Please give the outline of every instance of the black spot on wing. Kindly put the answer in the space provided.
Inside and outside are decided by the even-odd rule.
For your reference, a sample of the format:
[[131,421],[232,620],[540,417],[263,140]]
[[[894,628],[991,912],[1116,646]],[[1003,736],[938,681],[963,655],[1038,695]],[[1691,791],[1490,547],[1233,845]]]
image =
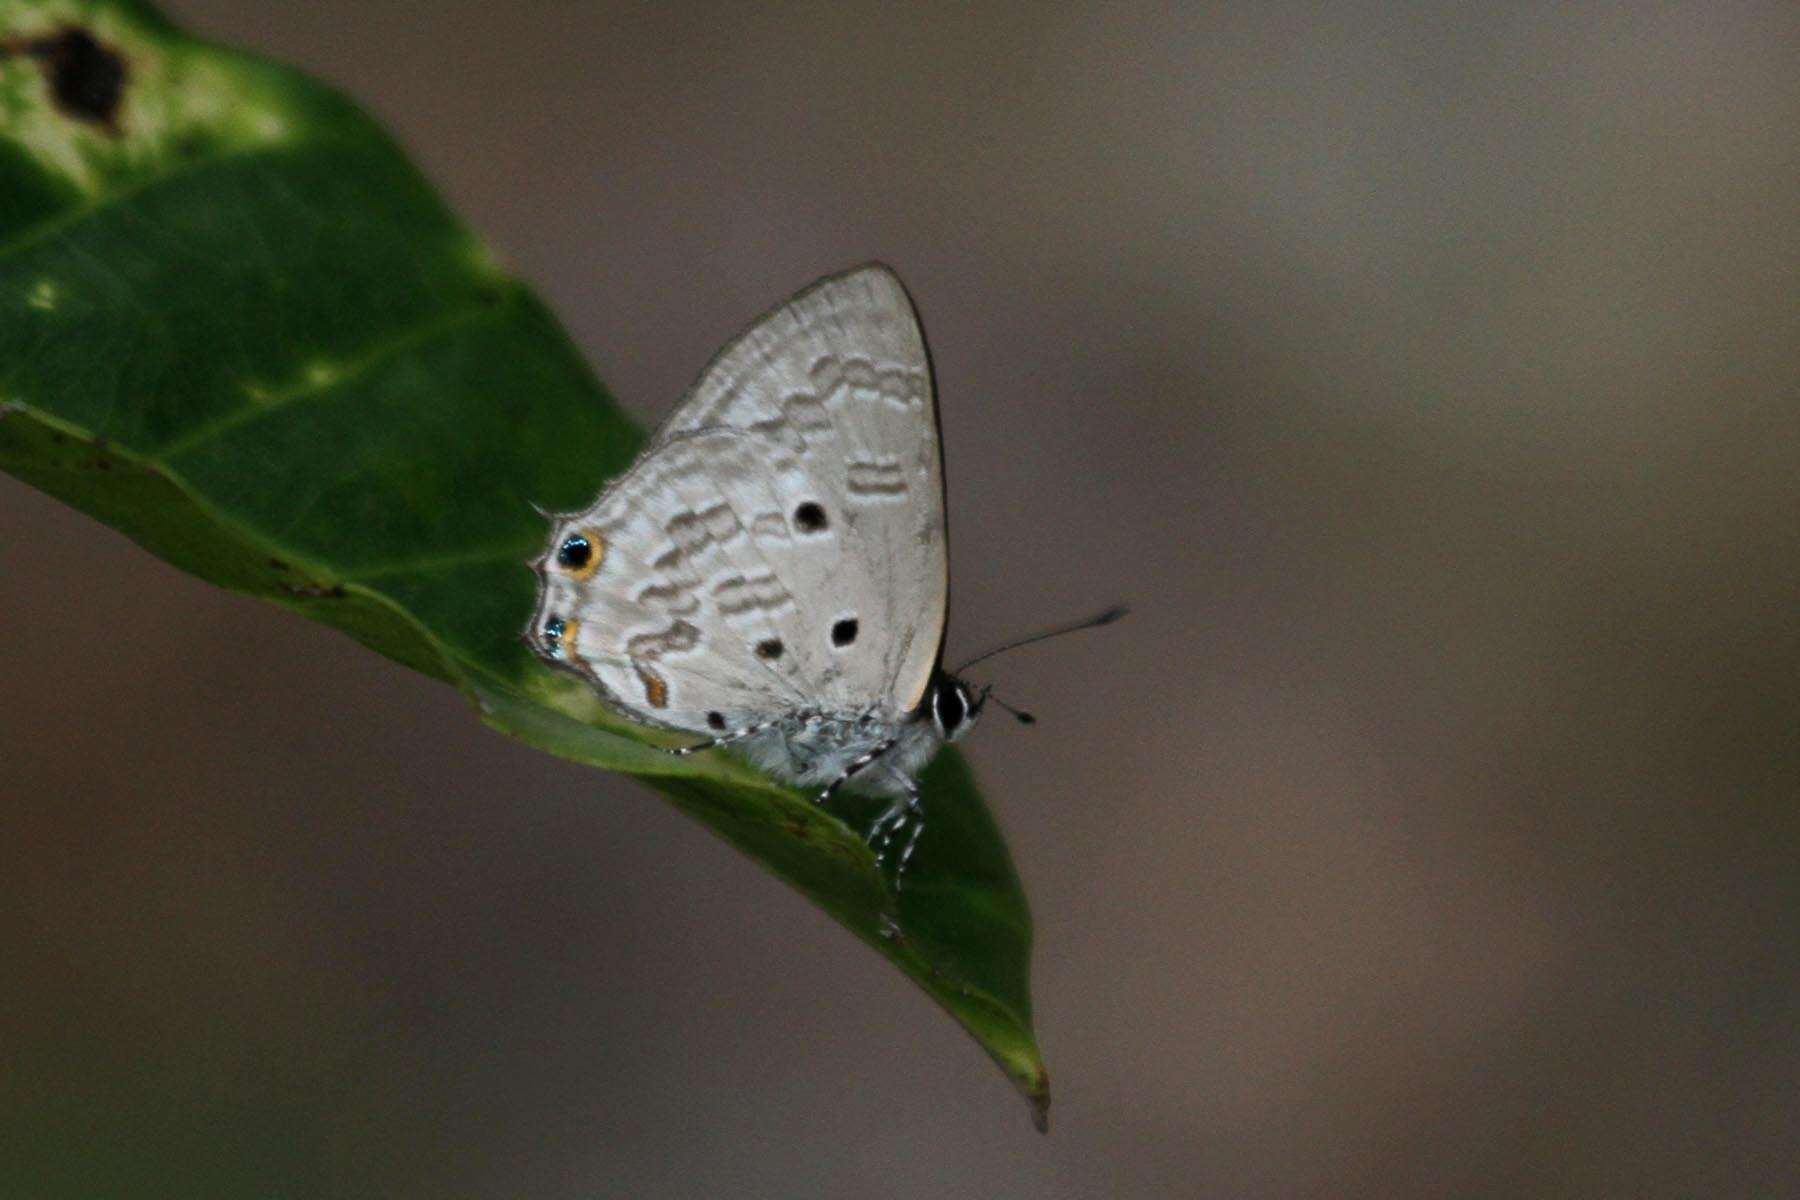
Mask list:
[[558,549],[557,558],[559,565],[572,570],[578,570],[586,566],[592,556],[592,547],[587,538],[578,534],[567,537]]

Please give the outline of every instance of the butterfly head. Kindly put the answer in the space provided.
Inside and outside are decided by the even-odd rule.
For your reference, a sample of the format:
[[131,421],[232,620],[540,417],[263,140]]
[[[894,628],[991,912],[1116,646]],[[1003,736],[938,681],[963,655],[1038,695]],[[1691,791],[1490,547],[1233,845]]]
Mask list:
[[931,719],[940,737],[946,742],[955,741],[973,726],[987,698],[987,690],[974,692],[966,682],[940,669],[934,678],[930,690],[929,703]]

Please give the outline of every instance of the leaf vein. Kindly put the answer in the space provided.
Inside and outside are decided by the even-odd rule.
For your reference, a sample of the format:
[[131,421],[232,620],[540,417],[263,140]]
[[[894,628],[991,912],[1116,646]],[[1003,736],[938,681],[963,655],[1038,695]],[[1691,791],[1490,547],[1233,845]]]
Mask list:
[[8,259],[17,253],[48,240],[91,219],[111,211],[127,201],[160,187],[219,166],[292,153],[296,144],[289,143],[277,146],[259,146],[250,150],[234,149],[182,161],[172,169],[150,174],[114,191],[107,192],[93,200],[69,208],[48,219],[28,227],[13,237],[0,243],[0,262]]
[[248,402],[188,431],[152,452],[152,456],[168,462],[238,427],[283,412],[297,402],[329,395],[369,374],[394,357],[444,336],[509,313],[511,303],[463,307],[432,320],[420,322],[405,332],[377,343],[325,381],[308,381],[269,393],[265,399]]
[[529,562],[515,545],[489,547],[453,554],[420,557],[414,559],[377,562],[365,566],[343,569],[346,580],[361,582],[413,573],[428,573],[459,568],[503,563],[525,567]]

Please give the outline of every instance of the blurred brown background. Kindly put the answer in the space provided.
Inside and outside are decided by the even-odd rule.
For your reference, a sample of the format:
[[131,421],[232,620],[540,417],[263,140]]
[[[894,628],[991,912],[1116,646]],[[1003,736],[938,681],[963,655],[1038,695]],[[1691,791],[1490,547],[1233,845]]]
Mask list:
[[627,407],[652,422],[742,322],[818,274],[880,256],[909,280],[934,341],[949,444],[956,582],[953,654],[1127,598],[1129,623],[995,661],[990,679],[1043,720],[1036,732],[993,719],[969,743],[1038,915],[1038,1025],[1058,1091],[1053,1133],[1039,1139],[997,1072],[910,984],[794,895],[632,783],[549,758],[484,731],[454,694],[294,616],[210,589],[5,476],[0,485],[0,756],[4,762],[0,1193],[58,1163],[70,1194],[447,1197],[1743,1196],[1791,1193],[1800,1128],[1800,303],[1800,6],[1772,4],[654,5],[178,1],[170,13],[198,32],[294,61],[360,96],[558,312]]

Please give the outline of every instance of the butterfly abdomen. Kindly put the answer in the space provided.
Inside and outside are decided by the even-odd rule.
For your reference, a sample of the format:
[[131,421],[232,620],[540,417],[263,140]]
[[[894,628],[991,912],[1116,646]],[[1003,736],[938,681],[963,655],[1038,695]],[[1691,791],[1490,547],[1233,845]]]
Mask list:
[[[775,778],[804,787],[826,786],[842,781],[852,790],[883,795],[901,795],[906,790],[903,781],[920,771],[943,743],[930,721],[910,717],[896,720],[873,714],[838,715],[815,712],[795,712],[758,734],[745,738],[735,746],[741,755]],[[852,772],[851,767],[881,751],[868,770]]]

